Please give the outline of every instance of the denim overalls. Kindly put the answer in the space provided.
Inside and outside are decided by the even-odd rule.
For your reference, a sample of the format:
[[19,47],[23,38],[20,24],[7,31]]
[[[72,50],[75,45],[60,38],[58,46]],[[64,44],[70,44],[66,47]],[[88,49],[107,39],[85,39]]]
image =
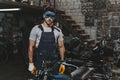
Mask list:
[[34,62],[37,69],[41,69],[42,62],[43,60],[56,61],[58,58],[58,54],[56,48],[57,48],[55,40],[54,31],[53,33],[54,29],[52,26],[52,31],[50,32],[44,32],[42,25],[40,25],[39,28],[40,28],[42,32],[40,41],[38,47],[37,49],[36,47],[35,56],[35,61]]

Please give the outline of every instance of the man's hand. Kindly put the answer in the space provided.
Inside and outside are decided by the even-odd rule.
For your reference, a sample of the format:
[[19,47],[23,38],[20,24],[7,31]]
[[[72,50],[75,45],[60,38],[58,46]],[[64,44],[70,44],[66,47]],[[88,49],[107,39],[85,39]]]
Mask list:
[[30,71],[32,75],[36,69],[36,68],[33,63],[29,63],[28,70],[29,71]]

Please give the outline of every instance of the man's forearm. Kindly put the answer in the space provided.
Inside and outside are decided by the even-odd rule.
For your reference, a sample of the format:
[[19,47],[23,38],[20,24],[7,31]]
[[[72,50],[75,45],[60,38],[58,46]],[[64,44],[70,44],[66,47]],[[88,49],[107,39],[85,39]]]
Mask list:
[[60,52],[60,56],[61,60],[64,60],[64,56],[65,50],[64,46],[59,48]]
[[29,63],[32,63],[33,61],[33,50],[29,49],[28,53]]
[[34,47],[33,49],[35,42],[34,40],[30,40],[29,42],[29,46],[28,53],[29,63],[32,63],[33,61],[33,51]]

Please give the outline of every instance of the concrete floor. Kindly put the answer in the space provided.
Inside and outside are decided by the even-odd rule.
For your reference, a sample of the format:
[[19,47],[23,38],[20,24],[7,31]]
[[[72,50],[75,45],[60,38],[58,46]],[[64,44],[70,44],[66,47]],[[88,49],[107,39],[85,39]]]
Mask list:
[[9,56],[9,58],[7,62],[3,64],[0,64],[0,80],[27,80],[28,75],[27,66],[25,65],[23,57],[19,54],[14,54],[13,56]]

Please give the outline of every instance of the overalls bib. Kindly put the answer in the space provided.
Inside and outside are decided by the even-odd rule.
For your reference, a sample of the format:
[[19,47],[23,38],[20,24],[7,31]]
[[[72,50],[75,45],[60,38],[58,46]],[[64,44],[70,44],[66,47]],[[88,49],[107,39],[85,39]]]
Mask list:
[[36,48],[35,58],[35,62],[34,62],[37,69],[41,69],[41,67],[43,60],[48,61],[46,60],[53,62],[51,61],[56,61],[58,59],[58,55],[56,49],[56,45],[54,33],[54,31],[53,33],[54,29],[53,27],[51,32],[44,32],[43,28],[40,24],[39,28],[42,30],[41,38],[39,43],[38,48]]

